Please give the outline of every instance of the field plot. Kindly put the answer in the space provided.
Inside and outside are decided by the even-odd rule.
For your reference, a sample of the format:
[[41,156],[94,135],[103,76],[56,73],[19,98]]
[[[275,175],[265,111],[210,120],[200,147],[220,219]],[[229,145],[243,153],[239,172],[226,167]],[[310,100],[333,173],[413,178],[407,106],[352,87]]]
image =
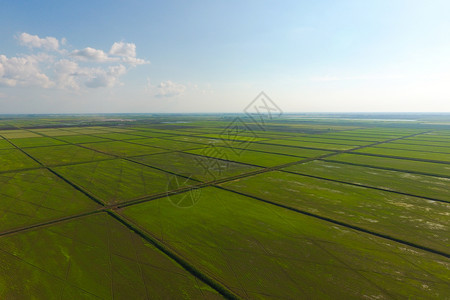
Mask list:
[[396,170],[413,172],[414,173],[434,175],[450,178],[450,165],[430,162],[414,161],[402,159],[391,158],[372,156],[344,153],[324,159],[327,161],[340,162],[359,165],[365,166],[376,167],[384,169]]
[[132,135],[134,134],[124,133],[117,133],[113,132],[111,133],[107,133],[95,134],[96,137],[106,138],[112,140],[122,140],[141,139],[145,139],[146,137],[147,136]]
[[133,133],[140,136],[156,138],[173,136],[174,135],[170,133],[152,132],[154,131],[142,130],[134,130]]
[[75,135],[78,133],[67,130],[55,129],[36,129],[32,131],[39,134],[42,134],[46,136],[55,137],[66,136]]
[[5,150],[0,150],[0,172],[15,170],[25,169],[30,168],[35,168],[40,166],[39,164],[17,149],[9,149]]
[[104,142],[111,141],[110,139],[102,138],[90,135],[80,135],[76,134],[76,135],[58,137],[58,139],[64,141],[68,143],[77,144],[89,143],[100,142]]
[[5,140],[1,138],[0,139],[0,150],[7,149],[11,149],[16,148],[12,145],[6,140]]
[[340,133],[327,133],[314,135],[310,135],[311,138],[315,138],[330,139],[334,140],[335,142],[342,141],[348,142],[355,141],[362,141],[372,143],[378,142],[391,139],[388,136],[387,138],[376,136],[367,136],[358,134],[342,133],[338,132]]
[[70,131],[75,133],[78,134],[105,134],[111,132],[105,127],[73,127],[71,128],[65,128],[64,130]]
[[[300,296],[306,298],[332,298],[337,299],[366,298],[406,298],[411,295],[427,298],[439,298],[447,296],[449,275],[445,265],[447,261],[438,256],[343,227],[335,225],[279,207],[229,192],[212,188],[204,188],[197,204],[188,210],[179,209],[164,198],[125,208],[121,213],[129,219],[207,273],[222,282],[243,298],[273,298],[296,299]],[[422,287],[425,281],[428,288]]]
[[409,147],[422,146],[436,147],[438,149],[441,147],[450,147],[450,141],[445,141],[441,139],[426,139],[428,140],[415,138],[413,139],[404,139],[396,141],[397,143],[402,144],[406,147],[405,148]]
[[336,139],[330,138],[323,138],[319,136],[321,135],[316,135],[313,137],[309,136],[305,136],[293,138],[289,139],[289,141],[299,141],[306,142],[319,143],[332,144],[343,145],[358,146],[362,146],[370,144],[374,143],[371,141],[349,140]]
[[[55,170],[66,178],[84,189],[106,204],[117,204],[122,202],[156,194],[162,194],[167,192],[169,188],[168,181],[175,176],[146,166],[121,159],[115,159],[74,165],[57,167]],[[184,179],[179,180],[187,185],[191,182]]]
[[289,167],[284,169],[292,172],[320,177],[329,179],[358,184],[405,193],[418,196],[433,198],[450,202],[450,195],[448,191],[450,183],[450,179],[396,171],[385,170],[367,167],[337,163],[322,161],[314,161]]
[[0,174],[0,209],[1,215],[0,230],[1,232],[29,225],[60,218],[95,209],[97,206],[93,201],[44,168],[35,170]]
[[300,147],[311,148],[327,150],[348,150],[359,146],[360,145],[355,145],[333,144],[322,142],[315,142],[296,140],[284,140],[278,139],[280,140],[271,140],[260,143],[290,146]]
[[53,138],[47,137],[34,137],[32,138],[23,138],[13,139],[12,142],[15,145],[20,148],[32,147],[49,146],[53,146],[58,145],[67,144],[66,142],[58,140]]
[[[376,232],[441,251],[447,251],[450,245],[448,214],[450,213],[450,204],[433,201],[371,189],[322,180],[299,175],[279,172],[271,172],[242,179],[224,184],[227,188],[301,210],[313,213],[349,224],[358,226]],[[258,188],[264,186],[264,189]]]
[[267,152],[279,154],[290,155],[301,157],[310,157],[319,156],[327,154],[332,153],[331,151],[317,150],[302,148],[285,146],[269,144],[251,143],[244,145],[245,149],[257,151]]
[[263,141],[268,139],[264,138],[256,137],[256,135],[251,135],[247,136],[243,135],[235,135],[231,132],[230,131],[231,134],[230,135],[225,133],[221,134],[202,134],[201,137],[211,138],[216,139],[228,140],[245,141]]
[[301,160],[300,157],[289,156],[278,154],[267,153],[240,149],[236,148],[222,147],[208,147],[201,149],[185,151],[186,152],[221,159],[243,163],[258,166],[267,167],[285,164],[296,161]]
[[376,147],[379,148],[397,149],[401,150],[416,151],[428,152],[429,154],[429,158],[433,158],[433,153],[446,153],[450,155],[450,145],[449,143],[449,147],[445,146],[436,146],[428,145],[427,143],[415,144],[407,144],[399,142],[391,142],[383,144],[382,144]]
[[73,145],[59,145],[61,146],[44,147],[28,148],[27,147],[25,151],[33,157],[42,163],[49,166],[78,163],[92,161],[110,159],[114,157],[101,153],[88,149]]
[[51,226],[40,228],[32,231],[0,238],[0,260],[2,264],[0,271],[0,298],[5,299],[27,299],[32,295],[37,299],[128,299],[173,298],[210,299],[219,298],[217,292],[197,279],[153,246],[111,217],[105,214],[98,214]]
[[3,130],[5,131],[0,131],[0,136],[1,136],[7,139],[24,138],[36,137],[40,137],[42,136],[37,134],[26,130]]
[[366,148],[355,151],[357,153],[365,153],[379,155],[390,156],[402,158],[415,159],[434,161],[450,162],[450,154],[440,153],[433,152],[433,153],[417,151],[416,150],[412,150],[393,149],[385,148],[369,147],[371,148]]
[[136,157],[131,160],[139,162],[191,178],[203,181],[209,181],[228,177],[257,170],[258,167],[227,161],[180,152],[158,154]]
[[225,143],[222,139],[208,138],[201,137],[195,136],[185,136],[182,135],[178,136],[171,136],[164,139],[170,140],[187,142],[194,143],[205,144],[225,145]]
[[93,143],[87,144],[83,144],[83,146],[92,149],[105,153],[124,157],[128,156],[132,156],[150,154],[156,153],[167,152],[167,150],[159,148],[148,146],[137,145],[137,144],[120,141],[111,141],[109,142]]
[[131,142],[138,144],[158,147],[161,148],[168,150],[186,150],[193,149],[204,148],[205,146],[201,144],[185,142],[158,138],[152,138],[148,139],[132,140]]

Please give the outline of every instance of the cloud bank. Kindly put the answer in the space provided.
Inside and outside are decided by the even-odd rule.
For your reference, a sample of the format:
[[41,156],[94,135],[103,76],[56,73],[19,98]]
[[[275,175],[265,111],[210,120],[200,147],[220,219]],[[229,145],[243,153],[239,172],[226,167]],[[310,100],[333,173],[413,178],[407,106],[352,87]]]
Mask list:
[[108,52],[90,47],[70,51],[64,47],[67,43],[65,38],[59,40],[54,37],[39,38],[39,36],[26,33],[22,33],[16,37],[20,44],[30,49],[33,54],[29,55],[18,55],[10,58],[0,53],[0,86],[17,87],[25,87],[32,86],[36,87],[78,90],[85,88],[113,87],[121,84],[120,77],[127,73],[130,69],[149,62],[136,56],[136,47],[135,43],[114,42]]
[[158,98],[169,98],[176,97],[182,95],[186,92],[187,88],[188,87],[180,83],[176,83],[170,80],[163,81],[156,85],[155,85],[151,83],[149,78],[147,78],[147,91],[152,95]]

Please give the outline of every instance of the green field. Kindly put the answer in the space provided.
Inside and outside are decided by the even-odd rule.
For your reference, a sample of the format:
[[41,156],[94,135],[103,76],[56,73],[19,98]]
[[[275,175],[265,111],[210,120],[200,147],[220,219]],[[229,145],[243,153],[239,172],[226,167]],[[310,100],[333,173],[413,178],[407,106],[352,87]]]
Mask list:
[[264,128],[244,116],[239,116],[246,130],[234,131],[235,115],[133,115],[100,118],[96,116],[46,116],[0,117],[0,299],[396,299],[450,299],[450,127],[429,122],[404,122],[338,118],[307,118],[291,115],[267,122]]
[[[407,297],[413,293],[419,297],[427,297],[429,292],[420,289],[420,280],[426,280],[434,286],[435,295],[445,295],[448,287],[444,282],[447,275],[439,273],[441,259],[421,251],[413,251],[407,247],[401,247],[374,237],[338,226],[330,226],[325,222],[243,196],[212,188],[208,188],[202,191],[198,204],[190,210],[177,209],[165,198],[141,204],[125,209],[123,213],[126,217],[191,261],[195,262],[200,268],[224,282],[242,298],[281,298],[292,299],[299,295],[306,298],[327,298],[331,296],[338,298],[389,297]],[[423,271],[425,266],[431,273]],[[414,278],[409,278],[410,274],[414,274]]]
[[450,182],[449,178],[436,177],[418,174],[413,174],[405,172],[386,170],[361,166],[337,163],[336,162],[315,160],[311,162],[286,168],[284,170],[306,175],[310,175],[321,178],[356,184],[421,196],[433,198],[450,202],[450,196],[448,189]]

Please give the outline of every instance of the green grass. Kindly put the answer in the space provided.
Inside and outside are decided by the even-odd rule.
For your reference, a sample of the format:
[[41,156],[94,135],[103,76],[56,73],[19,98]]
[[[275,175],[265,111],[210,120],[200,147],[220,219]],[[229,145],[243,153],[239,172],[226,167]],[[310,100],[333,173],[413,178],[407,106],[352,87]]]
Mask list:
[[241,141],[251,141],[249,142],[256,141],[261,141],[268,140],[265,138],[261,138],[256,136],[256,133],[255,135],[249,134],[249,136],[241,135],[236,135],[231,131],[232,132],[225,131],[225,132],[218,134],[204,134],[200,135],[203,137],[217,139],[228,140],[234,141],[232,140]]
[[245,178],[224,184],[225,187],[270,201],[344,222],[348,224],[359,226],[363,228],[445,252],[450,246],[450,240],[447,233],[449,229],[447,213],[450,209],[450,204],[424,200],[419,198],[402,195],[323,180],[292,174],[280,172],[272,172]]
[[7,149],[12,149],[15,147],[12,145],[6,140],[0,138],[0,150]]
[[[429,249],[447,253],[450,248],[449,224],[450,206],[450,164],[418,161],[449,157],[450,130],[441,130],[449,127],[423,122],[404,122],[323,118],[312,119],[294,115],[267,121],[263,131],[247,118],[243,118],[253,130],[227,135],[229,126],[236,116],[192,115],[127,115],[108,120],[112,116],[53,116],[0,117],[0,299],[178,299],[223,298],[199,280],[205,276],[245,299],[445,299],[449,296],[450,260],[444,255],[433,254]],[[395,138],[402,139],[360,150],[379,154],[335,153]],[[50,168],[43,167],[9,143],[7,139]],[[403,156],[408,159],[381,157],[392,154]],[[276,171],[280,165],[295,163],[290,167]],[[129,228],[133,228],[146,236],[145,240]],[[183,262],[184,269],[168,256]],[[416,133],[424,133],[410,138],[403,137]],[[316,158],[328,154],[334,154],[320,160]],[[158,250],[151,242],[157,240]],[[258,140],[250,143],[255,134]]]
[[188,177],[199,180],[205,181],[209,181],[232,176],[253,171],[258,169],[257,167],[205,157],[179,152],[158,154],[136,157],[132,159],[137,161]]
[[105,138],[113,140],[124,140],[141,139],[146,138],[145,136],[131,135],[133,134],[117,133],[113,132],[111,133],[107,133],[95,134],[95,136],[103,138]]
[[331,139],[336,141],[344,141],[348,142],[355,141],[362,141],[375,143],[376,142],[383,141],[388,139],[390,138],[376,137],[367,137],[363,135],[354,135],[346,133],[340,133],[336,132],[338,133],[328,133],[320,134],[312,136],[310,137],[315,137],[325,139]]
[[[110,204],[115,204],[134,199],[152,195],[165,193],[169,190],[177,188],[168,185],[169,179],[175,178],[175,176],[146,166],[121,159],[115,160],[108,160],[68,166],[63,166],[55,168],[56,171],[105,203]],[[180,182],[187,182],[186,185],[191,183],[180,178]]]
[[209,138],[194,136],[183,136],[179,135],[181,136],[173,136],[165,138],[168,140],[179,141],[180,141],[196,143],[204,144],[208,144],[225,145],[226,143],[221,139]]
[[22,138],[41,137],[42,136],[37,134],[26,130],[3,130],[5,131],[0,131],[0,136],[2,136],[5,138],[9,139]]
[[138,136],[154,137],[158,137],[156,138],[162,137],[166,137],[173,136],[173,135],[169,133],[165,133],[155,132],[143,129],[142,130],[138,130],[134,131],[134,133],[140,135]]
[[277,145],[266,144],[254,143],[245,144],[245,148],[249,150],[261,151],[274,153],[281,154],[292,155],[300,157],[311,157],[324,155],[332,152],[331,151],[317,150],[302,148],[285,146]]
[[278,139],[280,140],[272,140],[266,141],[263,143],[271,144],[282,145],[299,147],[314,148],[326,150],[348,150],[357,147],[357,145],[350,145],[332,144],[326,143],[314,142],[295,140],[284,140]]
[[31,147],[48,146],[52,146],[66,144],[65,142],[55,139],[48,137],[35,137],[33,138],[20,138],[12,140],[13,143],[17,146],[21,148]]
[[78,144],[88,143],[99,142],[106,142],[111,140],[89,135],[79,135],[77,134],[75,135],[59,137],[57,138],[64,141],[65,141],[69,143]]
[[400,144],[404,144],[405,146],[406,147],[419,145],[417,146],[424,146],[440,148],[441,147],[448,147],[450,146],[450,142],[448,141],[444,141],[437,139],[430,139],[426,140],[422,139],[403,139],[401,140],[395,141]]
[[391,149],[410,150],[427,152],[431,152],[428,157],[431,158],[433,157],[433,152],[450,154],[450,147],[438,146],[433,146],[425,144],[418,145],[412,144],[397,143],[391,142],[393,143],[388,143],[377,146],[377,148],[387,148]]
[[107,159],[110,159],[114,157],[104,154],[88,149],[83,148],[75,145],[59,145],[61,146],[44,147],[30,148],[26,148],[26,152],[44,164],[50,166],[68,164],[78,163],[92,161]]
[[365,153],[378,155],[382,155],[399,157],[403,158],[420,159],[428,160],[441,161],[450,162],[450,154],[440,153],[432,153],[426,152],[414,151],[399,149],[394,149],[382,148],[373,147],[369,148],[366,148],[355,151],[355,152],[360,153]]
[[120,141],[112,141],[108,142],[94,143],[83,144],[83,146],[92,149],[105,153],[124,157],[128,156],[132,156],[150,154],[156,153],[167,152],[167,150],[162,149],[149,146],[144,146],[126,142]]
[[255,165],[257,166],[268,167],[284,164],[300,160],[302,159],[300,157],[296,157],[277,154],[266,153],[248,150],[244,150],[235,148],[221,147],[217,147],[208,147],[200,149],[185,151],[186,152],[205,156],[227,160]]
[[347,140],[338,139],[324,138],[320,137],[320,135],[316,135],[312,136],[311,135],[309,136],[303,136],[289,139],[289,141],[295,141],[308,142],[317,143],[334,144],[341,145],[354,146],[352,147],[367,145],[373,143],[372,141]]
[[48,227],[44,227],[17,235],[2,237],[0,241],[0,260],[2,264],[0,271],[0,298],[5,299],[161,299],[185,299],[220,298],[217,293],[194,277],[180,266],[146,241],[106,214],[99,214]]
[[171,150],[184,150],[202,148],[205,146],[201,144],[200,144],[184,142],[165,139],[155,138],[152,138],[148,139],[132,140],[133,143],[141,144],[143,145],[159,147],[164,149]]
[[391,158],[371,156],[354,154],[341,154],[324,159],[328,161],[333,161],[342,162],[360,165],[405,171],[415,172],[429,174],[433,175],[440,176],[450,177],[450,165],[446,164],[434,163]]
[[450,201],[450,196],[448,189],[450,183],[450,179],[396,171],[385,170],[366,167],[323,161],[314,161],[289,167],[284,169],[285,170],[302,174],[311,175],[336,180],[364,185],[406,193],[418,196],[429,197],[446,201]]
[[41,129],[37,130],[33,130],[33,132],[34,132],[48,136],[53,137],[58,137],[67,136],[76,135],[77,133],[71,131],[58,129]]
[[0,172],[23,169],[40,167],[40,165],[19,150],[17,149],[9,149],[5,150],[0,150]]
[[[160,199],[126,208],[122,212],[128,219],[142,227],[150,234],[215,278],[225,283],[236,293],[245,298],[274,298],[295,299],[299,297],[320,299],[381,298],[406,298],[412,295],[419,298],[441,298],[447,296],[448,288],[445,281],[450,278],[443,259],[434,255],[336,225],[236,194],[213,188],[204,188],[201,193],[197,204],[189,209],[180,209],[172,205],[167,198]],[[428,282],[429,290],[420,288],[424,281]],[[370,281],[364,278],[371,277]]]
[[0,174],[0,210],[1,214],[0,231],[4,231],[31,225],[92,210],[98,207],[93,201],[83,194],[75,189],[52,173],[45,169]]
[[110,132],[106,130],[108,129],[107,128],[97,127],[76,127],[72,128],[67,128],[67,130],[78,134],[105,134]]

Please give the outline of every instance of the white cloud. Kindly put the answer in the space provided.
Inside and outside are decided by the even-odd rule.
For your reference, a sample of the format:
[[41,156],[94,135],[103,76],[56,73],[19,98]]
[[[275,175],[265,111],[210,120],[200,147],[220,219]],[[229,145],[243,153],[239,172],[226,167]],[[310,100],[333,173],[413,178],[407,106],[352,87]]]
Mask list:
[[21,44],[27,46],[31,48],[44,48],[42,49],[57,51],[59,47],[59,42],[56,38],[52,37],[39,38],[39,36],[35,35],[31,35],[27,33],[21,33],[18,38]]
[[108,68],[108,70],[98,69],[91,69],[88,80],[85,83],[86,86],[90,88],[108,87],[112,87],[119,84],[119,77],[126,73],[126,69],[122,64],[117,66],[113,66]]
[[149,62],[142,59],[136,58],[136,45],[133,43],[115,42],[112,46],[109,52],[109,54],[115,56],[119,56],[122,58],[122,62],[135,66],[138,65],[145,64],[149,63]]
[[160,83],[154,88],[150,87],[151,90],[155,90],[155,96],[158,97],[168,97],[166,98],[175,97],[181,95],[186,91],[186,86],[184,85],[167,80]]
[[108,53],[102,50],[89,47],[83,49],[70,51],[64,48],[68,41],[64,38],[60,42],[54,37],[39,38],[39,36],[23,33],[17,37],[20,43],[32,49],[39,48],[40,52],[30,55],[19,55],[9,58],[4,55],[0,55],[0,86],[17,87],[34,86],[46,88],[54,87],[60,89],[78,90],[85,88],[113,87],[121,84],[120,79],[130,68],[149,62],[136,57],[136,45],[132,43],[115,42]]
[[75,62],[63,59],[55,63],[55,74],[57,86],[60,88],[67,88],[75,90],[80,89],[80,86],[85,86],[89,88],[112,87],[120,84],[119,77],[125,74],[127,70],[124,65],[111,66],[107,69],[82,67]]
[[14,57],[8,58],[4,55],[0,55],[0,85],[12,87],[21,86],[39,86],[45,88],[51,87],[53,83],[47,76],[46,74],[42,73],[39,67],[39,56],[34,56]]
[[75,50],[69,55],[74,57],[77,59],[85,61],[104,62],[118,61],[112,58],[108,57],[108,55],[102,50],[95,49],[90,47],[87,47],[81,50]]
[[79,84],[77,78],[80,74],[79,71],[79,67],[77,63],[66,59],[63,59],[57,62],[56,62],[54,67],[57,86],[61,88],[79,89]]
[[121,61],[130,65],[135,66],[144,64],[148,64],[149,62],[150,61],[145,61],[147,60],[131,57],[123,57]]
[[109,55],[102,50],[96,49],[89,47],[79,50],[75,50],[70,53],[70,57],[71,56],[78,60],[83,61],[90,61],[99,63],[103,63],[120,62],[134,66],[150,63],[144,59],[136,58],[136,45],[132,43],[115,42],[109,51]]
[[128,57],[136,57],[136,45],[133,43],[115,42],[112,46],[109,52],[112,55]]

